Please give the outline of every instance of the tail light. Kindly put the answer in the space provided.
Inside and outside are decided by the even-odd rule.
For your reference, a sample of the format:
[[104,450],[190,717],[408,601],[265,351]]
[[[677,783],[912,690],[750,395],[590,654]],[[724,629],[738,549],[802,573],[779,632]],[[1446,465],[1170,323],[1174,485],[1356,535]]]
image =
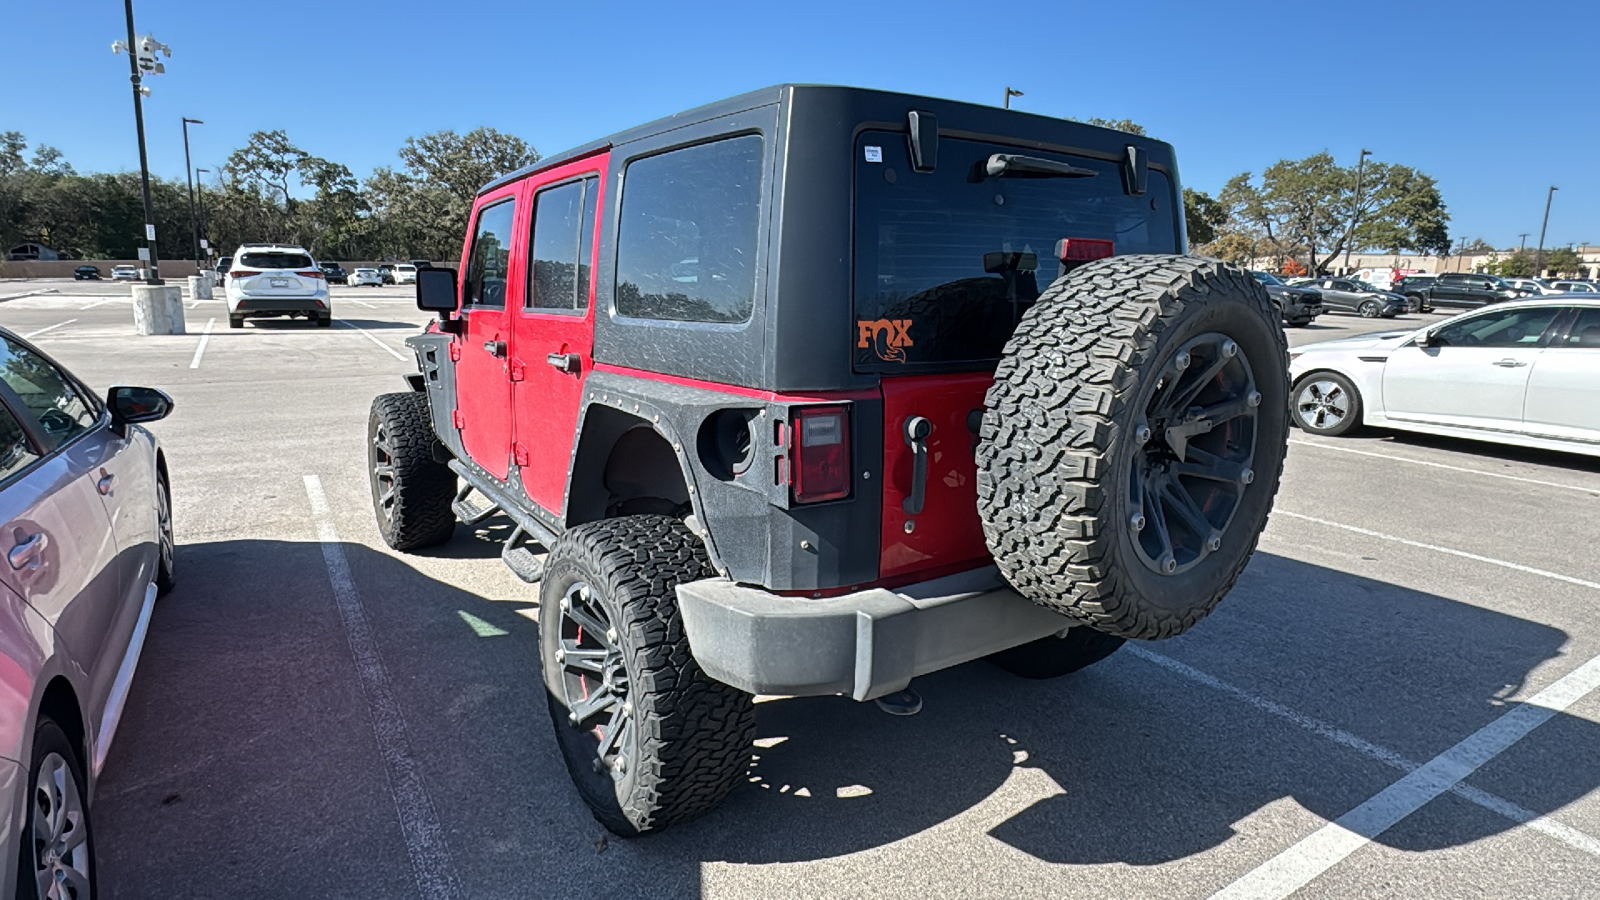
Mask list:
[[325,273],[317,270],[309,270],[307,271],[297,271],[295,274],[302,277],[317,279],[319,280],[325,278]]
[[1081,238],[1066,238],[1058,241],[1056,248],[1056,257],[1064,263],[1080,263],[1113,256],[1114,245],[1112,240]]
[[232,269],[227,274],[231,277],[244,277],[257,276],[263,273],[259,271],[252,270]]
[[791,460],[793,496],[796,503],[810,503],[843,498],[849,495],[851,486],[851,456],[848,407],[842,406],[807,406],[794,409]]

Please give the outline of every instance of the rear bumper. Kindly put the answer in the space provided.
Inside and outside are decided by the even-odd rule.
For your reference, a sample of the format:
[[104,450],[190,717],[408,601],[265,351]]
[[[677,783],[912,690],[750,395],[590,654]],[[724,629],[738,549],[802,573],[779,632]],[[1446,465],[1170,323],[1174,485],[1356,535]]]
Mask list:
[[1073,622],[1030,602],[1005,585],[993,566],[894,590],[875,588],[823,599],[784,596],[714,578],[678,585],[677,595],[691,649],[702,668],[713,677],[749,693],[800,696],[844,694],[865,701],[902,689],[914,678],[1062,631]]
[[307,297],[302,298],[284,297],[247,297],[229,301],[231,313],[242,315],[263,314],[298,313],[310,312],[319,313],[329,313],[331,308],[326,299]]

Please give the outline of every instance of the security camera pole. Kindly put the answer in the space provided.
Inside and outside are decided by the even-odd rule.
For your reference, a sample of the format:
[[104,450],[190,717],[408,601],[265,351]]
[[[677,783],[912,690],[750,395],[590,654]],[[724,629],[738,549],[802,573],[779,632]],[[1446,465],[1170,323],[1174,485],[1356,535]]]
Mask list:
[[130,69],[139,153],[146,243],[149,260],[147,283],[153,285],[164,284],[159,277],[157,247],[150,194],[148,165],[142,111],[142,76],[139,64],[138,44],[135,31],[132,0],[125,0],[125,8],[127,31],[127,49],[130,62]]

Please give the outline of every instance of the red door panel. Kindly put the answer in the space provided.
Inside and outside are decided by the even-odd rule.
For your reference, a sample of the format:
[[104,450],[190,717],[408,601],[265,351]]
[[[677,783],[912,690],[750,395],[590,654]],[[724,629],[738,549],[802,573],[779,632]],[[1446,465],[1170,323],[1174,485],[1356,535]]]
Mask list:
[[529,498],[551,513],[562,514],[584,383],[592,364],[594,321],[594,277],[601,214],[606,204],[593,202],[595,197],[604,197],[607,154],[601,153],[533,176],[527,183],[524,199],[532,219],[523,228],[527,235],[539,228],[538,215],[552,215],[551,204],[541,202],[541,191],[558,188],[589,177],[584,198],[590,212],[583,227],[589,234],[580,247],[587,256],[581,262],[590,272],[583,310],[554,310],[518,304],[512,319],[512,386],[515,423],[514,450],[524,489]]
[[[880,579],[889,580],[905,574],[933,575],[938,570],[951,572],[986,564],[991,558],[985,546],[977,510],[975,459],[976,435],[968,428],[969,415],[982,409],[984,395],[993,380],[991,372],[885,378],[881,381],[884,404],[884,471]],[[928,462],[923,512],[913,515],[905,512],[903,503],[913,492],[914,453],[905,438],[905,422],[916,415],[928,419],[933,427],[928,439]]]
[[[479,199],[467,238],[462,269],[463,301],[473,300],[476,291],[487,299],[502,301],[500,306],[469,303],[462,308],[466,323],[456,369],[458,424],[464,449],[473,462],[499,479],[508,477],[512,435],[511,394],[508,359],[511,334],[510,310],[520,309],[523,296],[524,203],[517,198],[521,186],[514,184]],[[502,270],[477,279],[481,286],[474,287],[475,249],[483,224],[497,220],[496,228],[510,233],[496,236],[496,240],[509,245],[509,253]]]

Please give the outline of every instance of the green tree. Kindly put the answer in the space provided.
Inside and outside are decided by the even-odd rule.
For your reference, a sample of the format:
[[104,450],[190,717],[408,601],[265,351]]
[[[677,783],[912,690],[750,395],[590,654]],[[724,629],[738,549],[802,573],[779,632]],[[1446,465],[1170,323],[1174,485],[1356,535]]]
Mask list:
[[540,154],[521,138],[482,126],[463,135],[447,130],[407,139],[398,153],[403,169],[377,168],[365,185],[378,220],[376,231],[378,242],[389,255],[410,256],[421,254],[434,259],[450,258],[459,253],[473,201],[479,188],[496,178],[536,162]]
[[1535,260],[1533,252],[1522,249],[1514,252],[1505,258],[1495,261],[1490,269],[1492,273],[1507,277],[1533,277]]
[[1190,244],[1209,244],[1217,239],[1219,231],[1227,222],[1229,217],[1227,208],[1213,197],[1200,191],[1185,187],[1183,193],[1186,228]]
[[1093,117],[1081,120],[1069,117],[1069,121],[1074,121],[1096,126],[1143,136],[1147,134],[1146,129],[1141,125],[1129,119],[1109,119],[1098,117]]
[[1543,263],[1545,270],[1559,277],[1577,277],[1580,273],[1583,263],[1581,255],[1571,248],[1565,247],[1547,249],[1544,253]]

